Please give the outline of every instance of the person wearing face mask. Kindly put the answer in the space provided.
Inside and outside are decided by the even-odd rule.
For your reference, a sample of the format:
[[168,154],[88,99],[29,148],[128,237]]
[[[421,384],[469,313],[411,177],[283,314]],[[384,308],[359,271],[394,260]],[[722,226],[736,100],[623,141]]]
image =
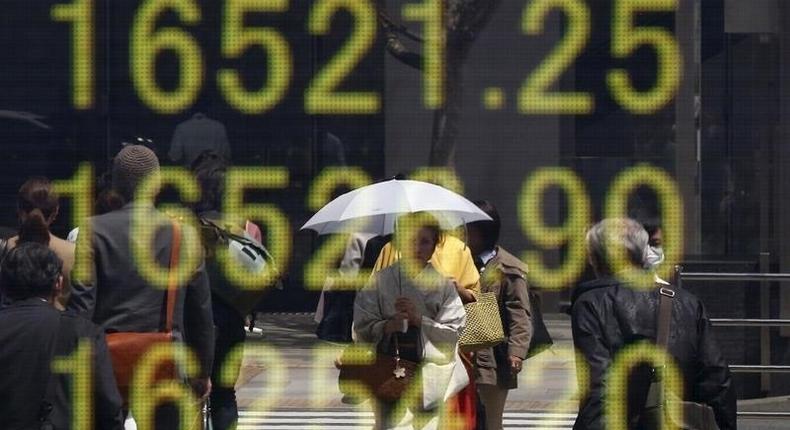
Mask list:
[[[663,245],[663,233],[661,225],[659,221],[655,219],[643,222],[642,225],[648,234],[649,237],[645,260],[645,268],[654,272],[657,270],[658,266],[665,261],[665,257],[662,245]],[[655,277],[657,283],[668,285],[670,283],[662,279],[656,274]]]

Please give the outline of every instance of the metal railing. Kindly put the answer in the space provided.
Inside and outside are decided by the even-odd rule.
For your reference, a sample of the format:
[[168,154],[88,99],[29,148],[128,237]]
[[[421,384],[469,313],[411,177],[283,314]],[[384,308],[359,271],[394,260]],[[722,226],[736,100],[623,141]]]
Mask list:
[[[683,281],[733,281],[750,282],[757,281],[761,283],[760,290],[760,318],[710,318],[711,325],[722,327],[759,327],[761,332],[760,337],[761,348],[760,365],[729,365],[732,373],[761,373],[761,388],[764,392],[770,390],[770,381],[769,377],[771,373],[790,373],[790,366],[784,365],[771,365],[770,331],[770,327],[790,327],[790,319],[783,319],[769,318],[769,299],[770,287],[769,282],[785,282],[790,281],[790,273],[768,273],[769,253],[760,253],[760,273],[731,273],[683,272],[682,266],[675,266],[675,280],[678,287],[682,287]],[[738,411],[737,416],[747,418],[790,418],[790,412]]]

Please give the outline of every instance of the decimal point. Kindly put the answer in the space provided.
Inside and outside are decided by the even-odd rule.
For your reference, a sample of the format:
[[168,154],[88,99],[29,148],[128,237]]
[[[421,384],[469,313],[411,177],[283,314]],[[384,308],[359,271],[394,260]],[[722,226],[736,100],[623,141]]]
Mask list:
[[483,104],[486,110],[500,110],[505,107],[506,99],[505,93],[503,89],[499,87],[489,87],[484,90],[483,95]]

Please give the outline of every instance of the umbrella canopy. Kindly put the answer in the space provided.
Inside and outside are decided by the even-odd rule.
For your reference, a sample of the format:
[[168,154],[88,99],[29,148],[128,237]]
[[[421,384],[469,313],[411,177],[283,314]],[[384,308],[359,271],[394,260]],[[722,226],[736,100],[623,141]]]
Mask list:
[[418,181],[393,179],[359,188],[338,197],[319,210],[301,229],[311,229],[321,234],[344,232],[367,232],[383,235],[393,232],[396,219],[403,214],[419,212],[428,212],[434,215],[443,229],[450,229],[466,223],[492,219],[474,204],[462,196],[442,187],[429,183]]

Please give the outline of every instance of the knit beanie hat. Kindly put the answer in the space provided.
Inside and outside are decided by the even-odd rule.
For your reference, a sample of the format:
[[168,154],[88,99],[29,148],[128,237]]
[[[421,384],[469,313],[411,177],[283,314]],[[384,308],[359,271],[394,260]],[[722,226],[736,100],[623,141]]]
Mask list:
[[112,180],[113,186],[128,202],[135,198],[135,192],[139,184],[148,176],[152,174],[158,174],[160,168],[158,159],[154,152],[150,149],[142,145],[127,145],[116,156],[113,163]]

